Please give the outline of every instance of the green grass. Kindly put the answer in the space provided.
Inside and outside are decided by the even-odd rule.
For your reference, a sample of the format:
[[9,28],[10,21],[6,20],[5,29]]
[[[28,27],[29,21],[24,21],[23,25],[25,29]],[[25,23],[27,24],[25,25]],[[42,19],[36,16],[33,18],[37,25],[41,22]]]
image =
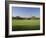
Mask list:
[[19,20],[13,19],[12,22],[12,30],[18,31],[19,30],[40,30],[40,20]]

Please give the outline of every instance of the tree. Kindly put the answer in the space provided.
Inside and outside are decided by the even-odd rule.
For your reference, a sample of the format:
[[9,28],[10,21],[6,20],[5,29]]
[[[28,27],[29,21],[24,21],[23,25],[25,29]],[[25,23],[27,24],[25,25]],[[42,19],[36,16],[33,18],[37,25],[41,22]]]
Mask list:
[[32,15],[32,19],[35,19],[37,17],[33,16]]
[[16,16],[16,19],[20,19],[20,16]]

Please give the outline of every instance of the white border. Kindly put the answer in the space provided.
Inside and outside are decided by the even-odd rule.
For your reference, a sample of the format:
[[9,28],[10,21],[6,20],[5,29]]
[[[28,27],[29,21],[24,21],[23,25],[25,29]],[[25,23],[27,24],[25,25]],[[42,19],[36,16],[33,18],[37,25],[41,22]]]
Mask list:
[[[9,4],[9,35],[16,35],[27,34],[34,34],[39,33],[43,33],[43,9],[42,5],[31,5],[19,4]],[[36,30],[32,31],[34,30],[30,31],[12,31],[12,7],[31,7],[40,8],[40,30]]]

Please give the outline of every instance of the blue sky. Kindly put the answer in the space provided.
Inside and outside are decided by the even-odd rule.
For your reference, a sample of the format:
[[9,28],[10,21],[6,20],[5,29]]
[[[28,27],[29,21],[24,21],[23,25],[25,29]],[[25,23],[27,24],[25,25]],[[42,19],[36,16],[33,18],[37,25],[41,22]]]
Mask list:
[[25,17],[29,17],[34,16],[39,17],[40,15],[40,8],[36,8],[28,7],[12,7],[12,16],[17,17],[15,16]]

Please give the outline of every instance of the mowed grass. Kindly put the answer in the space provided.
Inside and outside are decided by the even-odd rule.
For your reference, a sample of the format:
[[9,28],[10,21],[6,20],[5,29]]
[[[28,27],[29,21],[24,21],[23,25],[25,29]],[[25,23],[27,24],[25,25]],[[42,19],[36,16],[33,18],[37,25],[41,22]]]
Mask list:
[[26,30],[40,30],[40,20],[19,20],[13,19],[12,22],[12,30],[15,31]]

